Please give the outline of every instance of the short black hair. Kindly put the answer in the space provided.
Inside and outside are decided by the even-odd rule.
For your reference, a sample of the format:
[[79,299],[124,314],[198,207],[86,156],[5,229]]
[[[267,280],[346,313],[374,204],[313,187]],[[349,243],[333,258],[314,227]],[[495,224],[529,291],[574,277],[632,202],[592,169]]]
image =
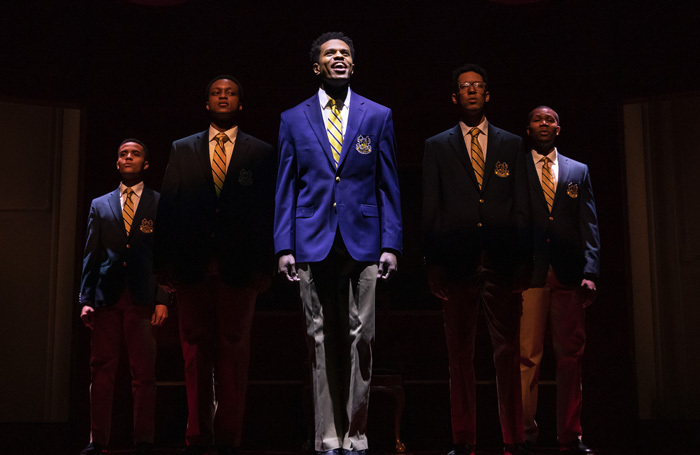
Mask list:
[[312,42],[311,47],[309,54],[310,59],[312,63],[318,63],[320,55],[321,47],[325,42],[336,39],[344,41],[348,46],[350,50],[351,56],[354,61],[355,53],[354,46],[352,40],[341,32],[326,32],[321,35]]
[[215,82],[219,80],[226,79],[230,80],[236,84],[238,88],[238,94],[239,100],[242,100],[243,94],[242,87],[239,81],[235,77],[226,74],[222,74],[217,76],[210,81],[207,86],[205,95],[205,99],[208,100],[210,92],[211,87]]
[[552,108],[548,106],[544,105],[540,105],[531,110],[528,115],[528,123],[531,121],[534,114],[534,111],[538,109],[547,109],[551,110],[558,124],[560,123],[559,116],[557,112]]
[[477,64],[469,63],[461,66],[455,69],[452,73],[452,93],[457,93],[459,89],[458,84],[458,80],[460,75],[467,72],[474,72],[482,76],[483,80],[486,84],[488,90],[489,81],[488,80],[488,75],[485,69]]
[[129,142],[131,142],[135,143],[139,145],[143,148],[144,156],[145,161],[150,161],[150,153],[148,149],[144,143],[140,140],[135,138],[126,138],[119,144],[118,149],[118,150],[125,144]]

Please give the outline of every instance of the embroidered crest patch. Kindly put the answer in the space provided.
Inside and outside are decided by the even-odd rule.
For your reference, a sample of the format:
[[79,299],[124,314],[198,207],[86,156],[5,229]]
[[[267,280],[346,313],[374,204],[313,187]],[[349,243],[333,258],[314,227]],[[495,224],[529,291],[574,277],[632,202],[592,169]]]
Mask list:
[[140,227],[141,232],[146,233],[151,233],[153,232],[154,222],[153,220],[149,220],[144,218],[141,222]]
[[494,173],[499,177],[504,178],[508,177],[510,174],[509,168],[507,163],[498,161],[497,163],[496,161]]
[[577,183],[569,182],[567,188],[567,195],[572,198],[576,198],[578,197],[579,187]]
[[364,154],[368,154],[372,152],[371,143],[371,139],[369,136],[365,136],[359,135],[357,138],[356,149],[359,153]]
[[253,174],[251,170],[241,169],[238,180],[239,184],[243,186],[251,186],[253,183]]

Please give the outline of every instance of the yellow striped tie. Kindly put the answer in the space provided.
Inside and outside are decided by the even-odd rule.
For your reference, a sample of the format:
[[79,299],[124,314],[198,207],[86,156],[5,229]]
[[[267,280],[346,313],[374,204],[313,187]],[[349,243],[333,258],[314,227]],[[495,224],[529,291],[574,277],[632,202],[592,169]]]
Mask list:
[[132,188],[130,187],[125,190],[127,195],[124,203],[123,210],[123,218],[127,236],[129,235],[134,216],[134,205],[131,197],[134,192]]
[[483,184],[485,163],[484,156],[481,146],[477,138],[481,131],[477,128],[472,128],[469,133],[472,137],[471,142],[471,159],[480,191]]
[[551,169],[551,161],[548,157],[544,157],[541,161],[543,161],[541,181],[541,184],[548,207],[548,208],[551,213],[555,193],[554,178]]
[[339,110],[337,101],[332,98],[328,100],[331,104],[331,111],[327,128],[327,132],[336,169],[338,167],[340,155],[342,148],[343,139],[342,130],[341,111]]
[[215,146],[212,162],[212,170],[216,193],[217,197],[220,196],[225,179],[226,171],[226,153],[224,143],[228,140],[228,136],[224,133],[218,133],[215,138],[217,142]]

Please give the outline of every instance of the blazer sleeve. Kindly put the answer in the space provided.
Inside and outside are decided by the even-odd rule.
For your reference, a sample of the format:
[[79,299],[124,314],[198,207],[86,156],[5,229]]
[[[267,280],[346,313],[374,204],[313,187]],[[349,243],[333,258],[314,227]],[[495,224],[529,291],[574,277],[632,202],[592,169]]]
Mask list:
[[380,250],[393,250],[400,253],[402,249],[402,219],[401,214],[400,191],[396,159],[396,145],[391,110],[387,110],[380,136],[379,151],[379,167],[378,194],[381,207],[381,237]]
[[586,165],[583,180],[582,178],[583,187],[580,192],[581,201],[579,208],[579,218],[582,247],[585,260],[584,271],[584,277],[588,279],[594,279],[599,276],[600,258],[600,243],[596,207],[588,168]]
[[100,217],[94,199],[91,204],[88,220],[87,231],[87,235],[82,266],[81,287],[79,299],[80,306],[94,306],[95,294],[100,272]]
[[297,165],[295,145],[293,137],[290,132],[288,121],[284,115],[281,118],[278,143],[279,157],[278,170],[276,182],[274,222],[274,247],[276,255],[282,252],[294,252],[295,246],[295,220],[297,185],[296,169]]

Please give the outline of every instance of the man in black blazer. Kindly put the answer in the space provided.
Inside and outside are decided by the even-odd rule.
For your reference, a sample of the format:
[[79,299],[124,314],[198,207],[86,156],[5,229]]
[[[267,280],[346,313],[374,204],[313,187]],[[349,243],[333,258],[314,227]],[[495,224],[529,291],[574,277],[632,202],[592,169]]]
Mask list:
[[554,145],[560,130],[558,114],[550,107],[540,106],[530,112],[527,132],[533,148],[526,156],[534,227],[534,256],[533,287],[523,292],[523,311],[520,336],[522,388],[524,421],[527,440],[534,443],[538,435],[536,416],[538,384],[545,330],[549,321],[555,355],[557,362],[557,432],[561,453],[582,454],[591,452],[581,441],[581,368],[585,342],[585,308],[593,302],[599,270],[599,253],[600,245],[595,204],[587,165],[562,156]]
[[163,304],[156,304],[157,285],[153,271],[153,233],[159,194],[143,185],[143,171],[149,167],[148,150],[142,142],[136,139],[126,139],[119,146],[117,167],[123,179],[118,189],[93,200],[90,209],[82,273],[80,299],[81,321],[92,330],[91,343],[91,382],[90,393],[91,435],[90,442],[80,455],[98,455],[109,443],[115,378],[123,341],[127,349],[131,372],[134,415],[134,441],[139,455],[149,454],[154,438],[154,417],[156,394],[155,366],[156,346],[154,327],[162,325],[168,317],[168,308]]
[[423,167],[423,223],[425,255],[431,292],[442,300],[450,369],[450,388],[454,455],[472,454],[476,440],[475,378],[473,358],[477,316],[481,306],[486,317],[493,345],[498,388],[499,413],[506,454],[525,453],[520,390],[518,330],[521,311],[521,290],[529,280],[528,265],[531,261],[527,180],[521,138],[493,126],[485,119],[484,110],[490,96],[486,71],[477,65],[470,64],[458,68],[453,74],[452,101],[460,110],[460,121],[455,127],[426,140]]
[[[233,76],[222,75],[208,85],[206,109],[210,112],[211,123],[207,130],[173,142],[164,179],[155,240],[155,266],[161,285],[176,292],[189,412],[186,435],[187,453],[200,455],[216,442],[219,454],[227,454],[240,445],[249,359],[250,332],[256,298],[269,285],[273,268],[272,228],[276,162],[272,146],[240,131],[238,122],[241,106],[241,86]],[[216,378],[216,406],[213,391],[214,385],[212,372]]]

